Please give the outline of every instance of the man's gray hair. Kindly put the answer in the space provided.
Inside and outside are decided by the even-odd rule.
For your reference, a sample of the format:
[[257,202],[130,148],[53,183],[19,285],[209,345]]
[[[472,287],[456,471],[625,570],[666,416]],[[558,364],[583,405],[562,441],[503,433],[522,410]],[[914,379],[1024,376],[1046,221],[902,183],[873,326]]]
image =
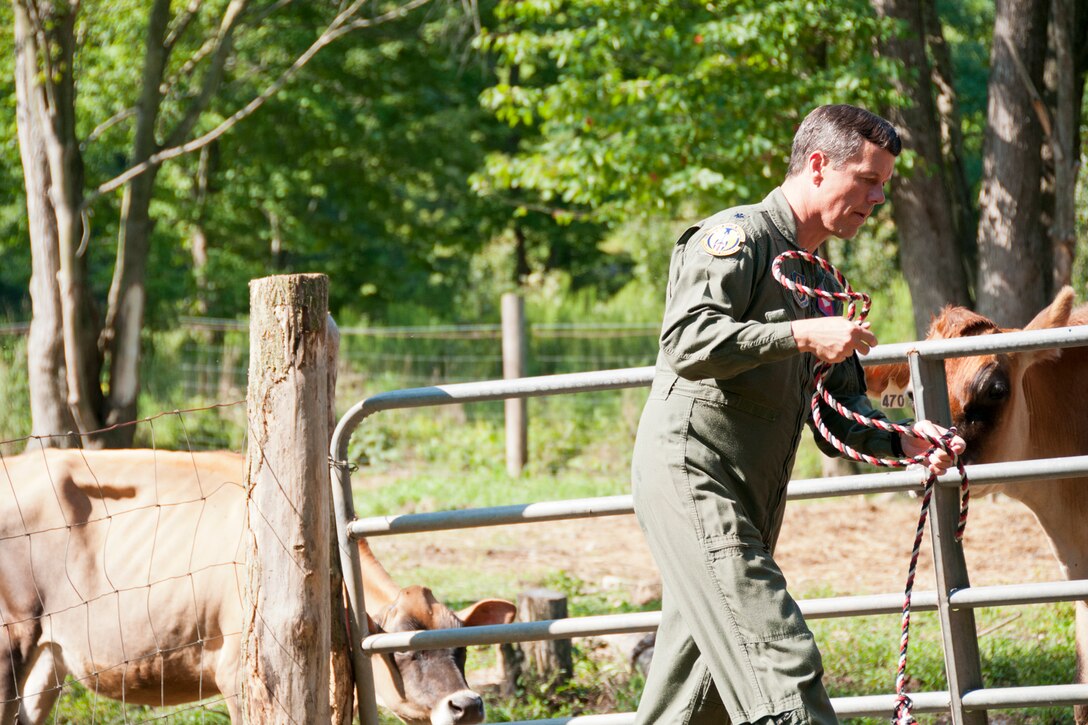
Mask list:
[[839,166],[857,154],[866,140],[896,156],[900,153],[902,146],[900,138],[892,124],[885,119],[864,109],[844,104],[819,106],[805,117],[794,137],[787,178],[802,172],[810,155],[815,151],[822,151],[834,166]]

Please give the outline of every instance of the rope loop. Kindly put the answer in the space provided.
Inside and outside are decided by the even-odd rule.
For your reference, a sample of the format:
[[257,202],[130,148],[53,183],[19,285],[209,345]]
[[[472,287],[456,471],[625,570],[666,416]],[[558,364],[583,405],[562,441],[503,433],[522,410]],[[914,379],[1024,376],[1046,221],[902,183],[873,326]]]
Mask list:
[[[927,465],[932,454],[940,449],[951,456],[960,476],[960,510],[955,539],[961,542],[966,523],[969,499],[969,482],[962,462],[950,444],[957,431],[952,427],[940,436],[933,436],[925,432],[877,418],[868,417],[847,408],[837,401],[825,388],[825,381],[832,365],[821,360],[814,369],[815,387],[810,406],[813,422],[822,437],[845,457],[880,467],[905,467],[915,464]],[[808,252],[794,250],[779,254],[772,263],[772,277],[780,284],[795,293],[815,298],[847,303],[846,318],[859,324],[867,318],[871,305],[871,296],[854,290],[841,272],[823,258]],[[925,452],[912,457],[884,458],[872,456],[856,450],[835,436],[825,424],[821,410],[821,402],[843,417],[863,425],[925,441],[930,445]],[[929,506],[937,476],[930,472],[924,481],[921,508],[906,581],[901,624],[902,633],[896,679],[896,705],[892,717],[892,725],[912,725],[916,722],[911,712],[913,703],[906,693],[906,672],[912,592]],[[782,268],[784,262],[791,259],[811,263],[834,277],[842,292],[833,292],[807,286],[787,277]]]

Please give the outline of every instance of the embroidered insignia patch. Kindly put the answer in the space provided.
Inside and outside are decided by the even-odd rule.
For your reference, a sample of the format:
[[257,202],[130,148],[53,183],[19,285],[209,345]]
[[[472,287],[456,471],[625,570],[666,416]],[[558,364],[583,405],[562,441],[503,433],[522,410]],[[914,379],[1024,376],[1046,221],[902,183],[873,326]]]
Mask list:
[[713,227],[705,232],[701,239],[701,247],[711,255],[720,257],[734,254],[740,250],[746,240],[745,232],[738,224],[726,223]]
[[[798,305],[803,308],[807,308],[809,305],[809,299],[808,295],[798,289],[792,290],[794,298]],[[794,283],[800,286],[806,286],[805,283],[804,276],[798,272],[793,272],[790,277]]]
[[818,300],[818,308],[822,315],[827,316],[834,316],[836,313],[834,301],[820,297]]

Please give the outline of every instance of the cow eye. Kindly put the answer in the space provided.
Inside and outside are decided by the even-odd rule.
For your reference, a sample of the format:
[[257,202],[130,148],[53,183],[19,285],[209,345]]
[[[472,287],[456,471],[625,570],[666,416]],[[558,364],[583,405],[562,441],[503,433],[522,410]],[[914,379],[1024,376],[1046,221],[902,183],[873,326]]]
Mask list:
[[1009,389],[1007,384],[1004,380],[998,379],[994,379],[987,386],[985,392],[987,399],[993,402],[999,402],[1005,400],[1009,394]]

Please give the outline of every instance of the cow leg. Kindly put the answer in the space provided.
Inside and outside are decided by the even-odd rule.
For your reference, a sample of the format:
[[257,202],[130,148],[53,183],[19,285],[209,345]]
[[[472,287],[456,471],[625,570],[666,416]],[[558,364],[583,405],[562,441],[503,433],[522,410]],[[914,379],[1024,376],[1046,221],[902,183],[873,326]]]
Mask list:
[[19,706],[18,696],[19,688],[19,682],[22,678],[23,659],[19,648],[13,640],[12,633],[12,625],[4,625],[0,637],[0,725],[10,725],[14,723]]
[[12,725],[20,713],[22,700],[21,695],[25,692],[26,684],[32,666],[37,641],[41,633],[39,621],[35,620],[24,621],[4,625],[0,631],[0,725]]
[[243,722],[240,704],[238,674],[240,637],[233,637],[228,639],[217,664],[214,676],[216,686],[224,699],[232,725],[239,725]]
[[[1088,601],[1082,601],[1075,602],[1075,635],[1077,659],[1076,672],[1078,683],[1088,683]],[[1079,725],[1088,725],[1088,705],[1075,705],[1074,710],[1075,722]]]
[[23,695],[19,711],[19,725],[39,725],[47,721],[62,691],[67,671],[61,657],[57,655],[51,647],[40,647],[30,663],[29,674],[23,687]]

